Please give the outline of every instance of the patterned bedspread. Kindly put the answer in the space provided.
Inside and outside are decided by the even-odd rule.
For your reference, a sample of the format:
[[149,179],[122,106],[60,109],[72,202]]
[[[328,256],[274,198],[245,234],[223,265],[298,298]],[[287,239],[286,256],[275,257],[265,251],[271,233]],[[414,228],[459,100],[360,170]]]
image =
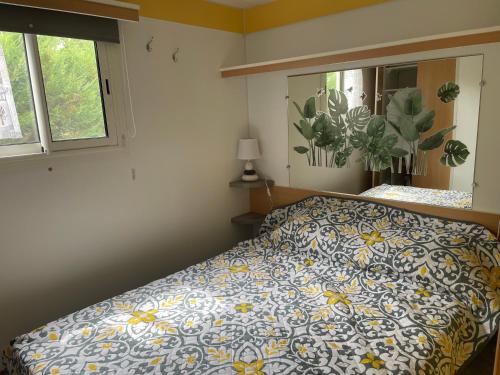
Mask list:
[[377,186],[360,194],[362,196],[386,199],[425,204],[458,208],[471,209],[472,207],[472,193],[458,191],[421,188],[406,186],[391,185],[383,184],[384,185]]
[[498,326],[500,295],[500,245],[489,232],[479,225],[448,221],[416,214],[374,203],[325,197],[313,197],[276,211],[266,218],[260,237],[239,244],[228,252],[157,281],[69,315],[15,339],[4,354],[4,361],[11,374],[243,374],[454,374],[491,338]]

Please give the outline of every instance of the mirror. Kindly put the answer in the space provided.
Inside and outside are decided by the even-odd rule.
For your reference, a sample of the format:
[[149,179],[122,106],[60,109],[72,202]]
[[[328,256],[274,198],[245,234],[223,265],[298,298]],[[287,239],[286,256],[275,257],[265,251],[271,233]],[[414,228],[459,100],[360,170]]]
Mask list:
[[467,209],[472,209],[474,178],[474,170],[483,66],[483,55],[422,61],[288,77],[289,162],[291,187],[354,194],[364,196]]

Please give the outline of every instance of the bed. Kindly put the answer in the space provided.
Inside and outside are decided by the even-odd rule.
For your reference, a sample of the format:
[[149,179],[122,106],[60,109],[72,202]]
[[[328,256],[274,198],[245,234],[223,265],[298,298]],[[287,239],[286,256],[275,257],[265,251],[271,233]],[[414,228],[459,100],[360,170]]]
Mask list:
[[361,196],[395,200],[416,203],[426,204],[449,207],[468,209],[472,209],[472,193],[459,191],[422,188],[407,186],[392,185],[382,184],[366,191],[360,194]]
[[480,225],[430,217],[371,202],[315,196],[274,211],[266,217],[259,237],[239,244],[231,250],[165,278],[76,312],[14,339],[2,356],[9,374],[240,374],[454,374],[482,349],[498,328],[500,297],[500,246],[492,234]]

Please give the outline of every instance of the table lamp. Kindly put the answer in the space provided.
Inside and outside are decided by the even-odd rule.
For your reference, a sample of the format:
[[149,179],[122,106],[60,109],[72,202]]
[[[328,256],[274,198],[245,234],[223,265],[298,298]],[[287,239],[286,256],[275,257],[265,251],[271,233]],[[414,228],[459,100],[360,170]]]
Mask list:
[[258,181],[259,177],[254,169],[253,165],[251,161],[260,158],[260,152],[258,143],[257,139],[240,139],[238,146],[238,159],[246,161],[243,174],[241,178],[244,181]]

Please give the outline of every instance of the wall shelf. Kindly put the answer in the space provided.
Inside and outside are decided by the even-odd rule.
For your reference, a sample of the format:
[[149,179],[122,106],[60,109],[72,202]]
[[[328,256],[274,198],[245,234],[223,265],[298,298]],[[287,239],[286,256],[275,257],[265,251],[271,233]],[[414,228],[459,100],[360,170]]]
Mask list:
[[236,216],[231,218],[231,223],[236,224],[242,226],[251,227],[252,231],[252,237],[258,237],[260,228],[265,219],[266,215],[252,212],[249,212],[244,214]]
[[500,42],[500,27],[489,28],[470,30],[458,33],[443,34],[430,37],[417,38],[363,47],[298,57],[230,67],[220,69],[222,78],[251,75],[270,72],[321,66],[345,62],[359,61],[368,59],[406,54],[419,52],[474,45]]
[[236,216],[231,218],[231,222],[236,224],[245,225],[261,225],[265,218],[265,215],[257,213],[249,212],[244,214]]
[[266,187],[266,183],[267,181],[267,186],[271,187],[274,186],[274,181],[269,179],[266,180],[262,179],[258,179],[260,180],[248,182],[240,180],[236,180],[229,183],[230,188],[231,187],[238,188],[257,188]]

